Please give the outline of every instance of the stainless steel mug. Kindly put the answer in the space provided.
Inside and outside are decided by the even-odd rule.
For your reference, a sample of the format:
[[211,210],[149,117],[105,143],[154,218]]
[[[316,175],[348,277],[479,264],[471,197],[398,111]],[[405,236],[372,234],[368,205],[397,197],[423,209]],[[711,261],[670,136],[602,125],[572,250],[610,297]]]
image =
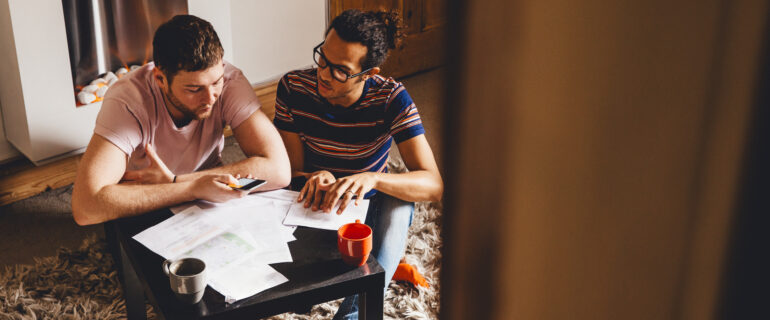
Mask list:
[[171,289],[180,301],[191,304],[198,303],[202,298],[207,285],[206,272],[206,266],[204,262],[196,258],[188,257],[176,260],[167,260],[163,262],[163,271],[169,277]]

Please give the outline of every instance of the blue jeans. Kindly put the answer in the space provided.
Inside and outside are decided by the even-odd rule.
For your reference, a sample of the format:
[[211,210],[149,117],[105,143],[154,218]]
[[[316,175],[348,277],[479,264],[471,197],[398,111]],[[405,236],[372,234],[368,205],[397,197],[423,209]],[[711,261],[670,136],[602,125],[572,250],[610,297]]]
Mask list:
[[[385,271],[384,291],[386,290],[405,251],[408,230],[413,218],[414,203],[404,201],[383,193],[379,192],[371,198],[365,223],[373,229],[373,243],[372,254]],[[333,319],[358,320],[358,295],[352,295],[345,298]]]

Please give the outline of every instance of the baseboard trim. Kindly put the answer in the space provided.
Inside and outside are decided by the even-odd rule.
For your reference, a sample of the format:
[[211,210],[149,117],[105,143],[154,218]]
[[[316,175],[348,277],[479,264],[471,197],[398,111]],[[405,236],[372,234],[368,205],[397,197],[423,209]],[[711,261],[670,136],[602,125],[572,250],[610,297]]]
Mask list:
[[[36,166],[26,159],[10,160],[0,166],[0,206],[5,205],[37,195],[43,192],[73,184],[81,154],[77,154],[42,165]],[[274,106],[278,80],[274,80],[255,86],[254,90],[262,106],[262,110],[271,120],[274,115]],[[226,137],[233,135],[230,128],[226,128],[224,133]]]

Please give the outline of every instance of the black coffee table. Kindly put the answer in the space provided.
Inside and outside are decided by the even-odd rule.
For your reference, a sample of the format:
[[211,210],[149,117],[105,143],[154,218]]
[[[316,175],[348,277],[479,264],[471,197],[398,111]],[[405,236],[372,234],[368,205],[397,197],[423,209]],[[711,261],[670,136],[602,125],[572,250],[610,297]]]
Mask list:
[[313,305],[359,293],[359,319],[383,319],[383,298],[384,270],[371,255],[366,264],[360,267],[352,267],[343,263],[336,247],[336,232],[302,227],[297,228],[294,234],[298,240],[288,243],[294,262],[270,265],[288,278],[287,282],[232,304],[226,304],[223,296],[208,286],[202,301],[195,305],[185,305],[177,300],[170,288],[168,279],[160,267],[164,259],[132,238],[136,234],[172,216],[171,211],[163,210],[134,217],[121,219],[105,223],[105,231],[110,249],[116,260],[124,290],[128,319],[145,319],[145,294],[159,316],[166,319],[253,319],[266,317],[290,311],[308,313]]

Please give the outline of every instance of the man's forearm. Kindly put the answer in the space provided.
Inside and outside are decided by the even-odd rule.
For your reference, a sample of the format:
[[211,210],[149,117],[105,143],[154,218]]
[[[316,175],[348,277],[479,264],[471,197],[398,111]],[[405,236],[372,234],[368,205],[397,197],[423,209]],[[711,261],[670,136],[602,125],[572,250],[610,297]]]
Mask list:
[[425,170],[402,173],[374,173],[377,178],[375,189],[400,199],[413,202],[422,201],[440,201],[443,193],[443,183],[438,175]]
[[276,163],[276,161],[263,157],[252,156],[246,159],[223,166],[187,174],[177,176],[177,182],[191,181],[207,174],[230,174],[234,176],[240,174],[241,178],[250,175],[256,178],[266,180],[266,184],[256,190],[271,190],[285,187],[290,179],[288,166]]
[[192,182],[180,182],[169,184],[136,185],[128,184],[121,184],[109,185],[102,188],[92,196],[77,195],[77,199],[73,195],[73,210],[77,223],[83,225],[99,223],[124,217],[132,216],[164,208],[184,202],[195,200],[194,196],[190,189]]

